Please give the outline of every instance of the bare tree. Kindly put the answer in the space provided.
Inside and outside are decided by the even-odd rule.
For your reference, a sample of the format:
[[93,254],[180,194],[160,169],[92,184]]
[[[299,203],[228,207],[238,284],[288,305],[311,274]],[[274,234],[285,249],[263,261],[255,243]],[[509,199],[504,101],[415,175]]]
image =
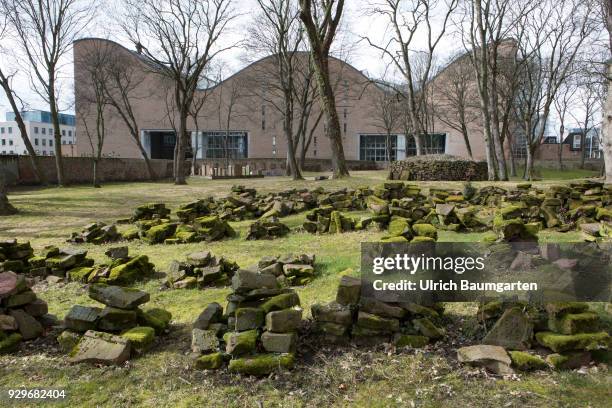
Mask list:
[[554,100],[560,86],[567,78],[581,48],[594,31],[589,15],[593,11],[590,3],[577,0],[542,0],[535,9],[519,22],[528,33],[518,45],[519,58],[525,61],[521,73],[521,81],[515,106],[517,116],[525,136],[526,154],[527,152],[525,178],[531,180],[533,175],[535,153],[541,144]]
[[313,107],[318,106],[319,98],[317,83],[314,77],[315,73],[311,55],[309,54],[307,59],[301,61],[297,66],[298,78],[295,82],[295,103],[297,111],[297,124],[296,136],[294,139],[295,145],[295,149],[299,149],[299,166],[302,171],[306,160],[306,156],[313,140],[314,134],[318,127],[323,117],[324,113],[324,109],[319,109],[313,117]]
[[30,78],[33,88],[39,96],[49,104],[51,119],[54,129],[54,148],[58,185],[64,185],[64,171],[62,161],[60,119],[60,79],[62,68],[62,60],[70,50],[73,42],[84,30],[93,18],[96,5],[94,2],[84,2],[77,0],[0,0],[4,10],[16,34],[15,37],[27,59]]
[[299,13],[296,0],[257,0],[259,11],[249,29],[249,47],[256,51],[257,55],[269,55],[272,62],[264,61],[260,68],[255,70],[252,78],[255,90],[261,90],[260,95],[266,104],[278,111],[282,119],[284,137],[286,141],[288,169],[290,174],[294,180],[303,179],[296,152],[297,147],[295,130],[296,108],[296,89],[299,71],[297,66],[304,58],[299,52],[304,45],[303,31],[298,17]]
[[344,0],[299,0],[300,6],[300,16],[307,34],[313,59],[319,92],[321,106],[325,113],[326,119],[325,131],[331,146],[333,175],[335,179],[350,176],[346,163],[342,141],[340,122],[337,110],[334,90],[330,76],[329,63],[330,50],[340,23],[344,6]]
[[3,216],[15,214],[19,211],[9,202],[8,197],[5,175],[3,171],[0,171],[0,216]]
[[390,163],[392,156],[392,147],[391,138],[397,131],[400,126],[403,112],[401,104],[402,96],[385,79],[374,81],[370,86],[378,88],[374,98],[371,115],[371,125],[375,128],[384,133],[385,137],[386,151],[386,161]]
[[152,96],[148,93],[142,94],[142,86],[144,78],[139,67],[134,65],[132,59],[127,56],[115,52],[108,55],[108,63],[105,65],[108,72],[105,90],[108,105],[114,110],[128,129],[129,134],[138,148],[146,166],[148,175],[150,180],[154,180],[156,176],[151,164],[150,158],[141,141],[140,136],[140,128],[134,110],[134,102]]
[[[18,70],[13,69],[10,73],[4,64],[0,68],[0,85],[3,89],[12,110],[15,116],[15,120],[17,124],[21,138],[25,146],[29,156],[33,171],[38,181],[42,184],[46,184],[46,180],[40,169],[39,160],[28,136],[27,130],[21,112],[24,110],[22,101],[17,94],[13,86],[13,79]],[[8,30],[9,28],[7,23],[6,12],[3,10],[4,4],[0,3],[0,15],[2,15],[0,23],[0,53],[7,62],[9,53],[7,48],[2,45],[9,39]],[[19,101],[21,107],[17,106]]]
[[573,77],[569,76],[560,86],[553,103],[557,118],[558,118],[559,122],[558,166],[559,170],[563,170],[563,149],[566,130],[566,126],[565,126],[568,113],[572,111],[574,107],[574,100],[577,90],[576,82]]
[[[575,98],[575,107],[579,109],[571,110],[570,114],[574,120],[579,125],[580,131],[580,147],[581,151],[580,164],[580,168],[584,170],[585,161],[587,154],[587,140],[588,136],[597,125],[597,116],[600,112],[600,107],[603,99],[599,88],[603,85],[600,80],[601,76],[593,73],[589,63],[583,63],[578,71],[577,88]],[[593,135],[591,135],[590,148],[594,145]]]
[[469,126],[473,123],[477,121],[479,114],[479,107],[474,105],[474,101],[473,70],[467,58],[460,56],[452,59],[444,71],[445,79],[446,80],[434,83],[435,95],[437,100],[438,110],[435,112],[437,119],[446,125],[462,134],[469,157],[472,158],[473,154],[469,138]]
[[186,184],[184,164],[189,139],[187,125],[190,110],[201,77],[214,58],[236,44],[226,45],[219,41],[222,34],[227,31],[228,25],[234,18],[231,0],[126,0],[127,8],[127,18],[123,26],[126,33],[142,54],[156,69],[159,74],[173,83],[172,95],[173,102],[178,113],[178,121],[174,159],[174,176],[175,184]]
[[[381,0],[372,2],[371,13],[385,17],[390,26],[391,36],[384,45],[376,44],[366,37],[367,42],[378,50],[392,62],[401,74],[406,84],[405,91],[408,118],[416,146],[417,155],[421,155],[423,151],[422,137],[427,134],[426,87],[427,82],[431,79],[432,70],[436,49],[445,35],[452,14],[458,6],[458,0],[417,0],[406,2],[399,0]],[[434,18],[438,12],[443,17],[434,25]],[[421,36],[427,39],[424,42]]]
[[102,155],[106,132],[105,120],[108,103],[108,86],[112,71],[110,67],[114,62],[112,58],[113,52],[111,43],[103,41],[97,41],[74,62],[80,68],[75,71],[79,73],[74,79],[79,83],[76,99],[82,102],[77,107],[77,114],[82,124],[91,149],[92,160],[93,164],[92,181],[93,187],[101,188],[98,175],[98,168]]
[[198,152],[202,148],[199,144],[200,133],[199,120],[200,113],[206,102],[209,95],[208,90],[201,90],[194,95],[194,100],[189,113],[193,120],[194,124],[194,132],[195,134],[193,146],[193,154],[191,170],[191,175],[196,175],[196,165]]

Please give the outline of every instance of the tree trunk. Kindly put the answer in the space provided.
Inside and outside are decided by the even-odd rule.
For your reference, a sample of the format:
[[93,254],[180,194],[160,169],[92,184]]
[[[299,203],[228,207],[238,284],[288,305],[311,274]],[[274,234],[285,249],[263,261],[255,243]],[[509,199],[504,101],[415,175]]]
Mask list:
[[508,140],[509,152],[510,172],[510,177],[515,177],[517,176],[516,167],[516,163],[513,150],[513,140],[509,132],[508,131],[507,136]]
[[463,139],[464,137],[464,142],[470,159],[473,159],[473,155],[470,142],[469,140],[469,136],[467,128],[464,122],[461,124]]
[[526,150],[526,155],[525,174],[524,178],[529,181],[533,180],[534,176],[534,163],[533,159],[534,153],[531,147],[529,145]]
[[8,199],[7,195],[6,182],[3,174],[0,174],[0,216],[16,214],[18,212],[15,207],[11,205]]
[[55,79],[50,75],[49,84],[50,93],[49,97],[51,117],[54,128],[54,147],[57,178],[57,182],[60,187],[64,186],[65,182],[63,166],[63,159],[61,149],[61,136],[59,118],[59,113],[55,96]]
[[[608,64],[608,86],[606,99],[603,111],[602,138],[602,142],[605,170],[605,181],[608,183],[612,183],[612,64]],[[611,37],[611,47],[612,45],[612,35]]]
[[[562,171],[563,169],[563,157],[562,159],[563,151],[563,144],[564,126],[562,123],[560,126],[560,142],[558,148],[558,169]],[[563,119],[560,120],[563,121]]]
[[333,88],[330,82],[330,77],[327,62],[322,60],[320,56],[313,53],[315,68],[322,107],[326,114],[326,134],[330,142],[331,151],[332,155],[331,159],[333,172],[333,178],[341,178],[350,176],[344,154],[339,117],[337,111]]
[[40,184],[45,185],[47,184],[45,176],[40,170],[39,160],[28,136],[27,129],[16,103],[15,99],[9,84],[9,79],[5,77],[2,71],[0,71],[0,85],[4,90],[7,98],[15,115],[15,119],[19,129],[20,135],[28,153],[33,171]]
[[99,158],[94,158],[93,161],[93,170],[92,183],[94,188],[100,188],[101,186],[98,179],[98,166]]
[[580,169],[584,169],[585,164],[586,150],[586,126],[582,131],[582,133],[580,137],[581,142],[580,143],[581,154]]
[[138,130],[134,136],[134,134],[132,135],[142,156],[145,161],[145,163],[147,170],[148,175],[150,180],[153,181],[157,178],[155,174],[152,166],[151,161],[147,153],[139,139],[138,134]]
[[185,148],[187,137],[187,114],[186,109],[181,109],[180,115],[179,134],[176,141],[177,145],[175,159],[175,185],[182,185],[187,184],[184,172],[185,152]]

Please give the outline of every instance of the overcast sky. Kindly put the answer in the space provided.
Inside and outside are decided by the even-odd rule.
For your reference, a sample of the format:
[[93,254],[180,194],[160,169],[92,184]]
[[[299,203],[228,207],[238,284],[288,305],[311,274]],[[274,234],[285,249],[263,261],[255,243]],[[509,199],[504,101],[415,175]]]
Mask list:
[[[381,78],[384,74],[389,80],[388,63],[382,57],[381,53],[369,45],[363,38],[368,37],[376,44],[386,44],[389,28],[384,18],[368,13],[369,0],[351,0],[347,2],[342,24],[344,32],[339,39],[344,48],[350,47],[349,61],[351,64],[371,77]],[[94,36],[112,39],[130,48],[134,48],[126,39],[116,21],[116,16],[120,14],[122,0],[103,0],[110,5],[101,8],[99,16],[84,36]],[[255,0],[236,0],[234,8],[240,16],[235,20],[231,30],[220,40],[229,43],[247,39],[244,34],[257,9]],[[26,74],[21,69],[15,80],[17,93],[27,104],[30,109],[48,110],[48,106],[31,88]],[[452,56],[464,51],[460,36],[452,32],[454,28],[448,27],[448,33],[438,47],[436,59],[440,62],[446,61]],[[72,113],[72,55],[68,55],[64,63],[62,75],[62,108],[67,112]],[[245,49],[237,48],[222,54],[221,58],[228,68],[227,76],[243,67],[248,61]],[[19,58],[18,47],[6,41],[2,46],[9,50],[14,58]],[[9,110],[5,95],[0,93],[0,113]],[[15,62],[4,60],[3,66],[9,65],[16,66]],[[420,39],[425,39],[422,32]],[[422,42],[416,41],[417,46]]]

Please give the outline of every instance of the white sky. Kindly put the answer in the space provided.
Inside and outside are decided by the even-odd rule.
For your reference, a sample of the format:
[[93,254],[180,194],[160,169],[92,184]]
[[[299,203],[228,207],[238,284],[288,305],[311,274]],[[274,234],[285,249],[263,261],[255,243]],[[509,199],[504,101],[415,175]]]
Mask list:
[[[368,5],[372,0],[348,0],[343,20],[343,35],[340,41],[350,45],[349,62],[358,69],[364,71],[371,77],[383,77],[388,65],[383,59],[380,51],[375,50],[362,37],[368,37],[375,43],[384,44],[389,28],[384,18],[367,13]],[[88,32],[81,36],[94,36],[112,39],[128,47],[133,48],[122,33],[121,28],[117,26],[116,15],[120,13],[121,0],[101,0],[110,3],[92,25]],[[221,40],[229,44],[244,39],[246,28],[253,17],[257,8],[255,0],[235,0],[235,10],[241,15],[235,20],[231,29]],[[48,106],[31,88],[27,75],[20,69],[15,79],[15,88],[20,96],[27,104],[27,108],[34,109],[48,110]],[[442,62],[464,49],[459,36],[453,33],[450,27],[447,34],[438,47],[437,52],[437,60]],[[66,112],[73,113],[72,100],[72,55],[67,55],[62,74],[63,82],[63,108]],[[225,77],[245,66],[245,49],[234,49],[222,54],[221,58],[231,72],[225,74]],[[1,61],[4,70],[8,66],[17,66],[11,58],[20,58],[18,48],[9,41],[1,45],[12,51],[8,61]],[[4,93],[0,91],[0,113],[10,109]],[[421,33],[420,40],[425,40]],[[417,46],[423,42],[416,41]]]

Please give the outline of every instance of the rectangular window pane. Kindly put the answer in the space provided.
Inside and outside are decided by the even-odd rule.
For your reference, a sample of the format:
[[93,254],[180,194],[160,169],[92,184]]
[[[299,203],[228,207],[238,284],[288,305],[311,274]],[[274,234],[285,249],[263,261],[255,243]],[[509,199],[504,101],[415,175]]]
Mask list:
[[217,131],[215,132],[203,132],[202,134],[203,157],[215,159],[218,158],[235,158],[233,159],[247,158],[248,154],[248,148],[247,133],[243,132],[229,131],[231,132]]

